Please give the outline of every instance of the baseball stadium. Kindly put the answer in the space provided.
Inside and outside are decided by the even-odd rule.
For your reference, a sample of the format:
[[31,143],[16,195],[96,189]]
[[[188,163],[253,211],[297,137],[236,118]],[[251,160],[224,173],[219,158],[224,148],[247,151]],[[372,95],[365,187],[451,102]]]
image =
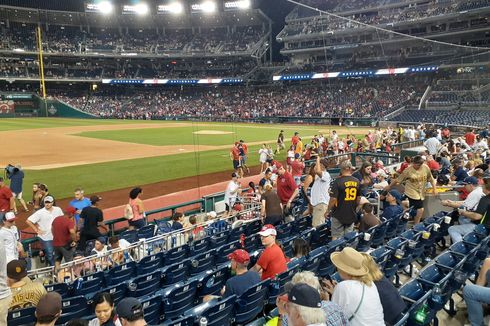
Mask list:
[[490,325],[490,1],[479,0],[0,0],[0,133],[2,140],[0,187],[0,326],[44,325],[135,326],[258,326],[269,325],[314,326],[427,326]]

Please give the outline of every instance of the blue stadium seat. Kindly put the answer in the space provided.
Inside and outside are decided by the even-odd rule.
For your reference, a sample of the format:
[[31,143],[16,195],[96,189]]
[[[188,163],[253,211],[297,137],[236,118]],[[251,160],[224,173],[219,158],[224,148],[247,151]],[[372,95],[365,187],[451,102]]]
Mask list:
[[185,281],[188,275],[189,271],[190,264],[190,260],[186,259],[179,263],[174,264],[163,268],[161,270],[163,282],[162,283],[163,286],[168,286],[173,284],[179,282]]
[[215,234],[210,237],[210,249],[216,249],[226,244],[227,243],[229,231],[225,231],[220,233]]
[[134,243],[138,241],[138,235],[136,230],[128,230],[123,232],[118,236],[118,237],[127,241],[130,243]]
[[194,318],[191,316],[185,316],[178,319],[165,321],[163,324],[160,325],[164,326],[194,326]]
[[447,281],[450,277],[451,272],[452,270],[436,264],[432,264],[426,266],[422,269],[418,275],[418,279],[423,282],[428,284],[432,286],[438,284],[443,287]]
[[164,258],[164,252],[159,252],[159,253],[144,257],[138,262],[137,267],[137,274],[140,275],[145,275],[154,271],[161,268],[163,265],[165,256]]
[[251,287],[240,296],[236,302],[235,307],[235,322],[241,324],[249,322],[253,320],[262,310],[264,306],[267,302],[268,288],[269,288],[270,280],[266,280],[256,285]]
[[130,281],[128,285],[127,296],[132,297],[140,297],[148,295],[154,293],[156,289],[160,288],[162,273],[160,270],[158,270],[148,274],[139,276]]
[[206,326],[219,326],[232,325],[234,317],[234,306],[237,299],[236,295],[233,295],[223,299],[215,299],[210,301],[206,303],[203,303],[185,312],[184,315],[193,317],[196,325],[198,325],[201,318],[206,318],[208,322]]
[[475,246],[479,244],[483,239],[483,237],[477,233],[475,232],[470,232],[463,237],[463,242],[468,243]]
[[373,249],[384,243],[386,233],[388,225],[388,222],[384,222],[376,226],[369,230],[369,232],[371,235],[371,241],[370,245]]
[[72,288],[72,292],[71,295],[74,296],[85,295],[89,295],[97,292],[104,287],[104,280],[105,282],[104,272],[96,272],[96,273],[84,276],[74,281]]
[[310,247],[313,249],[317,248],[324,245],[329,242],[330,238],[331,238],[330,225],[329,223],[324,223],[313,230],[310,243]]
[[193,241],[189,246],[189,255],[190,257],[201,254],[209,250],[209,237],[205,237],[205,238],[198,240]]
[[218,264],[225,263],[229,261],[227,257],[227,256],[235,250],[240,248],[240,244],[237,240],[237,242],[229,243],[222,246],[216,249],[216,263]]
[[459,268],[462,264],[464,261],[464,256],[461,256],[454,253],[450,251],[445,251],[435,258],[435,262],[439,265],[443,266],[447,268]]
[[248,251],[249,253],[254,251],[258,249],[262,246],[261,244],[260,235],[258,234],[254,234],[247,236],[244,241],[244,249]]
[[188,257],[189,246],[187,244],[182,246],[181,246],[171,249],[166,252],[165,253],[165,264],[170,265],[180,262],[186,258]]
[[225,283],[229,276],[230,272],[230,268],[227,266],[221,266],[214,270],[208,271],[204,273],[195,278],[198,280],[198,292],[197,294],[199,298],[203,298],[206,295],[218,295],[221,290],[225,284]]
[[114,267],[109,270],[105,273],[105,283],[107,286],[121,283],[126,281],[131,278],[135,276],[136,272],[136,262],[129,262]]
[[276,227],[277,235],[276,239],[278,240],[285,239],[289,237],[290,237],[292,229],[293,229],[293,223],[284,223],[286,224],[281,224]]
[[246,228],[245,232],[247,236],[254,235],[252,234],[257,234],[260,230],[262,225],[260,220],[256,220],[246,224]]
[[148,239],[154,237],[156,232],[155,224],[149,224],[138,230],[137,231],[137,238],[140,239]]
[[311,221],[304,217],[298,217],[300,218],[296,218],[293,222],[293,227],[291,231],[292,234],[300,234],[307,230],[307,229],[311,227]]
[[65,297],[69,295],[69,293],[70,289],[68,284],[66,283],[55,283],[53,284],[45,285],[45,288],[47,292],[57,292],[63,297]]
[[395,216],[391,219],[387,221],[387,226],[385,235],[385,239],[387,240],[396,237],[398,228],[398,225],[403,217],[403,213],[396,216]]
[[320,265],[321,264],[326,251],[327,251],[327,246],[323,246],[315,249],[310,252],[306,258],[306,263],[302,266],[302,270],[306,270],[312,272],[316,274]]
[[340,251],[344,248],[347,242],[344,238],[340,238],[333,241],[332,241],[326,246],[327,248],[321,261],[318,270],[318,274],[322,277],[326,277],[329,275],[333,274],[335,271],[335,267],[331,261],[330,256],[333,252]]
[[144,316],[145,320],[148,324],[149,325],[157,325],[161,322],[160,318],[161,312],[161,307],[162,299],[160,295],[153,295],[153,296],[142,299],[141,298],[141,302],[144,312]]
[[283,248],[283,251],[286,257],[293,257],[294,253],[293,252],[293,245],[294,241],[296,238],[297,237],[293,236],[286,239],[279,240]]
[[35,312],[36,308],[34,307],[26,307],[28,308],[24,308],[15,310],[11,310],[8,312],[7,323],[10,326],[19,326],[35,324],[36,319],[35,316]]
[[77,319],[82,318],[89,315],[89,311],[87,301],[84,296],[75,296],[77,297],[65,298],[62,299],[62,313],[59,319],[57,320],[56,325],[63,325],[67,322],[73,319]]
[[158,220],[154,220],[156,227],[156,232],[159,234],[166,234],[172,232],[172,226],[170,221],[165,219],[162,219]]
[[362,235],[356,231],[353,231],[346,234],[345,234],[344,238],[346,242],[346,246],[354,248],[356,248],[359,242],[359,240]]
[[393,249],[389,249],[391,248],[385,246],[381,246],[371,252],[370,253],[370,254],[376,262],[381,269],[384,269],[387,262],[393,253]]
[[241,226],[236,228],[232,228],[229,233],[228,236],[227,242],[231,242],[240,240],[241,236],[246,234],[246,225],[241,225]]
[[196,299],[196,295],[198,282],[197,280],[192,280],[184,283],[180,282],[162,290],[161,292],[162,296],[162,308],[164,319],[174,319],[180,316],[194,305]]
[[190,258],[190,263],[189,274],[192,276],[213,268],[215,260],[215,250],[211,250],[209,251],[201,254]]
[[268,303],[275,306],[277,296],[284,292],[284,287],[287,282],[291,281],[294,275],[300,271],[300,265],[297,265],[290,268],[286,271],[278,275],[271,281],[269,289],[268,299]]
[[110,286],[107,287],[99,291],[102,292],[107,292],[111,294],[114,300],[115,304],[116,304],[122,299],[126,296],[127,288],[127,281],[121,283]]
[[475,250],[475,246],[469,243],[468,243],[461,241],[456,243],[455,243],[449,247],[449,251],[462,255],[468,255],[473,251]]

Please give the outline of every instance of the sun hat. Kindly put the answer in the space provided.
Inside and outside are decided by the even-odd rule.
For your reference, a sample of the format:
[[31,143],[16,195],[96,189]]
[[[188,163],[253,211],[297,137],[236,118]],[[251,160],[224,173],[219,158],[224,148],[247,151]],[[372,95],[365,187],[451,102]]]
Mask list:
[[346,247],[340,252],[335,252],[330,255],[331,260],[334,265],[339,269],[348,274],[354,276],[364,276],[369,272],[366,266],[363,265],[364,256],[354,249],[350,247]]

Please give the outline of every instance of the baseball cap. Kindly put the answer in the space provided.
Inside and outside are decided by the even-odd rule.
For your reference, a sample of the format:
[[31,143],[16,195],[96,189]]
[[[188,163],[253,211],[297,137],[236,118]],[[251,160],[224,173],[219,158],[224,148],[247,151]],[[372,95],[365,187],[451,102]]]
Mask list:
[[7,265],[7,276],[12,279],[16,280],[20,280],[25,277],[27,276],[27,272],[26,265],[25,261],[17,260],[11,260]]
[[231,176],[233,178],[238,177],[238,174],[237,173],[233,172]]
[[90,198],[91,203],[94,204],[102,199],[102,197],[96,195],[92,195]]
[[300,154],[298,153],[295,154],[295,159],[296,159],[300,158]]
[[283,168],[283,165],[281,163],[277,162],[276,161],[275,165],[277,169]]
[[399,204],[401,201],[402,197],[401,193],[396,190],[390,190],[388,193],[395,198],[397,203]]
[[6,212],[4,218],[5,220],[10,222],[11,221],[15,221],[16,217],[14,213],[9,211],[10,212]]
[[51,196],[46,196],[43,201],[45,202],[43,203],[48,203],[46,202],[52,203],[54,202],[54,198]]
[[64,209],[64,213],[68,215],[72,215],[76,214],[76,208],[73,207],[73,206],[69,206]]
[[207,213],[207,216],[212,218],[216,218],[217,217],[217,213],[215,211],[211,211]]
[[234,260],[239,263],[242,264],[243,264],[250,261],[250,257],[248,252],[246,250],[240,249],[238,249],[236,250],[227,256],[229,260]]
[[116,308],[117,315],[121,318],[128,319],[132,318],[135,315],[144,313],[143,312],[143,307],[141,303],[138,299],[132,297],[128,297],[121,300],[118,304]]
[[106,238],[104,237],[98,237],[97,240],[98,241],[102,243],[103,244],[107,243],[106,242]]
[[62,304],[61,301],[62,300],[60,294],[56,292],[49,292],[43,296],[39,301],[37,305],[35,314],[38,319],[41,318],[55,317],[61,313]]
[[313,308],[321,308],[321,298],[319,292],[314,288],[307,284],[303,283],[297,283],[292,286],[287,293],[279,297],[281,300],[290,302],[301,306]]
[[479,183],[477,178],[472,176],[471,176],[464,178],[463,184],[467,185],[468,184],[474,185],[478,185]]
[[259,235],[266,237],[267,236],[272,236],[270,235],[276,236],[277,234],[277,232],[274,226],[270,224],[267,224],[262,227],[262,228],[259,232],[258,231]]

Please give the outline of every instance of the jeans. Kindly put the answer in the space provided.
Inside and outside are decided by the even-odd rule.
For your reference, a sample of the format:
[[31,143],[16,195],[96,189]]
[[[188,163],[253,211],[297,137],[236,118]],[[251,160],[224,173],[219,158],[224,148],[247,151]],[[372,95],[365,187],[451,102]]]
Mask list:
[[463,291],[464,299],[467,305],[468,311],[468,317],[470,322],[472,326],[483,326],[484,317],[482,304],[490,304],[490,288],[471,284],[465,286]]
[[53,241],[51,240],[48,241],[42,240],[41,241],[43,248],[45,254],[46,260],[50,265],[50,266],[54,266],[54,252]]
[[461,241],[465,235],[471,232],[475,229],[476,225],[472,223],[467,224],[457,225],[456,225],[449,227],[448,232],[454,244],[455,243]]

